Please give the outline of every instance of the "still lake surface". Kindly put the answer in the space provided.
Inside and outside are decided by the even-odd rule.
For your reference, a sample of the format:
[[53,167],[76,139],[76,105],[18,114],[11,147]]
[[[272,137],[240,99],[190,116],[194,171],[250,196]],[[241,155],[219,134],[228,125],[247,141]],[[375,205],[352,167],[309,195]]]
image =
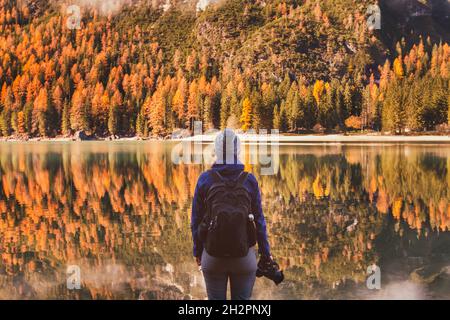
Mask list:
[[[94,142],[72,143],[55,142],[0,143],[0,299],[152,299],[205,298],[203,279],[191,255],[190,214],[191,202],[197,178],[209,166],[205,164],[172,164],[171,155],[175,142]],[[267,279],[257,279],[253,298],[267,299],[450,299],[450,144],[388,144],[380,145],[334,144],[280,145],[277,174],[261,175],[260,166],[247,164],[247,169],[255,174],[260,184],[273,254],[285,271],[286,281],[277,287]],[[368,290],[366,284],[367,268],[373,264],[379,265],[381,273],[381,290]],[[80,266],[81,290],[67,289],[67,268],[72,265]]]

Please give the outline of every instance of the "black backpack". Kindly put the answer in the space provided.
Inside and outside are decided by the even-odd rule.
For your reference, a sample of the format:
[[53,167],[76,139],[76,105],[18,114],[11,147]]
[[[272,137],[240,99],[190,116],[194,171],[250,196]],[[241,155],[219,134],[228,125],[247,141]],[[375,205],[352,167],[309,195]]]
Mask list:
[[206,199],[206,215],[201,226],[200,233],[205,249],[209,255],[216,257],[243,257],[248,254],[249,246],[249,239],[251,239],[251,235],[249,235],[249,216],[251,209],[251,197],[244,184],[248,176],[248,172],[241,172],[237,179],[233,180],[227,179],[218,172],[211,170],[211,174],[213,178],[213,183],[207,192]]

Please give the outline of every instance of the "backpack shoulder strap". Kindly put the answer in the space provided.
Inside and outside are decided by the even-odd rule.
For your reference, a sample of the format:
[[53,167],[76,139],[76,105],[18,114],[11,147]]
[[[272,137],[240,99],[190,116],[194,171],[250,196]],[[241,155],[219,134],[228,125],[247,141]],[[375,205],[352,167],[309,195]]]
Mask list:
[[243,186],[248,177],[249,172],[242,171],[236,179],[232,180],[227,179],[223,176],[217,171],[213,170],[209,170],[213,180],[213,185],[219,184],[232,185],[239,186]]
[[236,180],[236,185],[239,186],[243,186],[248,177],[249,173],[245,171],[242,171]]
[[210,170],[210,173],[212,177],[214,185],[216,183],[225,183],[226,181],[226,180],[219,172],[214,170]]

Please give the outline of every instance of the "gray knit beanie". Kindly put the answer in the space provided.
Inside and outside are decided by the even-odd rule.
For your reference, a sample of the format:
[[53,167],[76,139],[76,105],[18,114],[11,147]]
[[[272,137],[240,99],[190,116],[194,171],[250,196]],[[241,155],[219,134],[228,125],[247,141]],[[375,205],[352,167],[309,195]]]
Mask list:
[[227,128],[219,133],[215,140],[215,153],[217,158],[215,163],[222,164],[237,164],[240,154],[240,140],[239,138],[232,129]]

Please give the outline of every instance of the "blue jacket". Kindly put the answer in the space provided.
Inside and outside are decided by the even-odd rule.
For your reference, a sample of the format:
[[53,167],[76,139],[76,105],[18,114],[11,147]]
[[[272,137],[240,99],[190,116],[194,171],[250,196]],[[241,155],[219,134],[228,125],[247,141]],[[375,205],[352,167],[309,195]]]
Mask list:
[[[205,214],[206,209],[205,205],[206,193],[213,183],[213,179],[210,173],[207,171],[201,174],[198,180],[195,191],[193,200],[191,222],[191,228],[193,240],[193,253],[195,257],[200,257],[203,250],[203,245],[198,237],[198,228]],[[270,256],[270,247],[267,238],[266,224],[261,205],[261,197],[258,183],[253,174],[249,174],[244,186],[250,192],[252,203],[252,212],[255,218],[255,222],[257,231],[257,240],[259,251],[259,253],[265,256]],[[239,163],[237,164],[214,164],[211,169],[218,171],[225,177],[235,179],[244,169],[244,165]]]

